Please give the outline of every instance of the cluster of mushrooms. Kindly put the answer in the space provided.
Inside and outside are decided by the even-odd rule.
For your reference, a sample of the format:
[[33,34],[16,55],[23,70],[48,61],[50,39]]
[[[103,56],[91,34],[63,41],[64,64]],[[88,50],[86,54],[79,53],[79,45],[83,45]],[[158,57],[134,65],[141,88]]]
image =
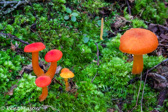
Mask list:
[[[129,30],[128,30],[121,36],[120,40],[120,44],[119,48],[122,52],[131,54],[135,55],[133,57],[133,63],[132,74],[139,74],[142,72],[143,68],[143,54],[145,54],[149,53],[153,51],[157,48],[158,44],[158,40],[156,35],[152,32],[148,30],[140,28],[133,28]],[[51,62],[51,64],[47,72],[45,74],[44,72],[40,67],[38,62],[39,56],[39,51],[40,51],[46,48],[44,44],[40,42],[36,42],[26,46],[25,45],[24,52],[31,52],[32,54],[32,64],[34,73],[37,75],[37,78],[35,82],[38,87],[42,87],[42,93],[39,98],[40,101],[44,101],[46,98],[48,94],[48,90],[47,86],[50,85],[51,81],[53,78],[55,74],[57,66],[57,61],[61,59],[63,54],[62,53],[62,52],[56,49],[52,50],[49,51],[45,56],[46,63],[47,62]],[[66,88],[66,92],[67,91],[71,90],[68,82],[68,78],[73,78],[74,76],[73,72],[72,72],[67,68],[63,68],[61,71],[61,72],[60,76],[64,78]]]
[[[44,101],[46,98],[48,94],[48,90],[47,86],[49,86],[50,85],[52,81],[51,81],[54,77],[56,71],[57,65],[57,61],[59,61],[62,57],[63,55],[61,51],[56,49],[50,50],[45,56],[45,60],[46,62],[50,62],[51,64],[47,72],[45,74],[44,71],[40,68],[39,64],[38,59],[39,61],[39,51],[43,50],[44,48],[45,50],[45,46],[44,44],[40,42],[38,42],[30,44],[26,46],[25,45],[24,52],[31,52],[32,54],[32,64],[33,70],[35,74],[37,77],[36,81],[35,82],[37,86],[42,88],[42,93],[39,98],[40,101]],[[60,76],[64,78],[66,87],[66,91],[69,91],[70,87],[69,88],[68,78],[73,78],[74,76],[73,72],[72,72],[67,68],[65,68],[61,70],[61,72]]]

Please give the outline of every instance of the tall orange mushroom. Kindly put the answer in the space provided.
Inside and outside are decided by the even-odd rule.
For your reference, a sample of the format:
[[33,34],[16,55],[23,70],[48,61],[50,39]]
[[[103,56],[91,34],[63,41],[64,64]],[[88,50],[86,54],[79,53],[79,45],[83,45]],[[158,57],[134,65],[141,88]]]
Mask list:
[[128,30],[121,36],[120,41],[120,46],[119,48],[122,52],[131,54],[135,55],[133,56],[134,60],[133,58],[133,63],[132,74],[140,74],[142,72],[143,68],[143,54],[145,54],[149,53],[153,51],[157,48],[158,44],[158,40],[156,35],[152,32],[148,30],[140,28],[133,28],[129,30]]
[[45,50],[45,45],[44,44],[40,42],[38,42],[30,44],[26,46],[25,45],[24,52],[31,52],[32,54],[32,65],[34,73],[38,76],[36,77],[38,77],[43,74],[44,74],[44,71],[40,68],[38,60],[39,58],[39,51],[43,50],[44,48]]
[[50,85],[51,82],[51,78],[48,76],[41,76],[37,78],[35,82],[38,87],[42,87],[42,93],[39,98],[40,101],[44,101],[46,98],[48,94],[48,90],[47,86]]
[[50,62],[51,62],[51,64],[48,70],[45,75],[50,77],[52,79],[54,76],[56,71],[57,65],[57,61],[61,59],[63,54],[62,53],[60,50],[54,49],[55,50],[50,50],[45,56],[45,61]]

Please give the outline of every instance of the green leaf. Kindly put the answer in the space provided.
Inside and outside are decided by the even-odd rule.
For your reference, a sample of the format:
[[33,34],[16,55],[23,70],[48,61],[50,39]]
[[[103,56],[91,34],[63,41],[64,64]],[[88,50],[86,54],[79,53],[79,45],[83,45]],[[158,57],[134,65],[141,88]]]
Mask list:
[[89,38],[88,37],[84,37],[83,41],[85,42],[83,43],[87,43],[89,40]]
[[98,26],[101,26],[101,20],[98,20],[97,22]]
[[83,37],[83,42],[86,43],[89,41],[89,37],[88,39],[87,34],[83,34],[84,38]]
[[74,16],[78,16],[78,13],[73,12],[71,15]]
[[108,30],[106,29],[103,30],[103,35],[104,37],[108,36]]
[[66,12],[70,14],[72,13],[70,12],[72,12],[70,8],[66,8]]
[[69,16],[65,15],[67,16],[64,16],[64,19],[67,20],[69,19]]
[[75,22],[76,21],[76,17],[75,16],[71,16],[71,21]]

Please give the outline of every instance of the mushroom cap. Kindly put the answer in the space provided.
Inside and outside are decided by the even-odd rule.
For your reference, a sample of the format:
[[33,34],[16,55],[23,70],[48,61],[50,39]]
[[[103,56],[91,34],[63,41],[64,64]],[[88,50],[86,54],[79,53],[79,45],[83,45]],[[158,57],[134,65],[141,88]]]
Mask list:
[[42,50],[45,49],[45,45],[41,42],[37,42],[35,43],[30,44],[26,46],[25,45],[24,52],[37,52]]
[[51,78],[48,76],[41,76],[37,78],[35,82],[38,87],[45,87],[49,85],[50,85],[51,81]]
[[74,73],[70,71],[63,71],[65,72],[61,72],[60,76],[63,78],[73,78],[74,77]]
[[55,62],[61,59],[63,54],[62,53],[60,50],[54,49],[55,50],[50,50],[45,56],[45,61],[50,62]]
[[140,28],[133,28],[129,30],[128,30],[121,36],[120,41],[120,48],[119,46],[120,51],[124,52],[125,53],[140,55],[149,53],[153,51],[157,48],[158,44],[158,40],[156,35],[152,32],[148,30]]
[[61,74],[62,72],[71,71],[67,68],[64,68],[61,70]]

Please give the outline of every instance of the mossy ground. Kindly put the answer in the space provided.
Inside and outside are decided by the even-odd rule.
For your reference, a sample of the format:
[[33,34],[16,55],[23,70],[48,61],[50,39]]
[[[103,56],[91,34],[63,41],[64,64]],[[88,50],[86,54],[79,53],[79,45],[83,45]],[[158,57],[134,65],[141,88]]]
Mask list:
[[[1,91],[0,98],[0,109],[6,111],[15,111],[19,112],[28,111],[50,111],[73,112],[104,112],[110,109],[126,111],[129,111],[133,109],[136,103],[140,81],[138,81],[132,84],[127,83],[133,78],[138,76],[131,75],[132,62],[127,62],[128,56],[119,50],[120,38],[123,32],[119,33],[112,37],[109,37],[108,32],[109,31],[113,32],[110,26],[114,22],[116,15],[123,15],[119,11],[119,6],[116,1],[116,5],[100,0],[88,0],[88,2],[83,2],[79,0],[74,0],[70,2],[67,2],[63,0],[53,0],[53,2],[33,3],[24,7],[21,7],[10,14],[6,15],[1,18],[0,31],[5,33],[9,33],[24,41],[31,43],[41,41],[46,45],[46,49],[40,52],[40,57],[42,61],[44,61],[44,57],[47,52],[52,49],[60,49],[63,53],[63,58],[57,63],[62,67],[68,68],[74,72],[75,76],[71,82],[75,83],[77,91],[73,92],[66,92],[64,86],[63,87],[53,81],[49,87],[49,91],[47,99],[43,102],[39,102],[38,98],[41,93],[41,88],[35,86],[35,81],[36,77],[33,72],[20,75],[19,74],[23,66],[31,63],[31,54],[25,53],[23,52],[24,44],[1,35],[0,36],[0,45],[1,49],[0,54],[1,59],[0,64],[0,77],[1,75],[0,84],[1,82],[0,91]],[[143,107],[144,112],[148,112],[151,111],[157,107],[157,98],[158,92],[154,90],[146,84],[145,87]],[[144,55],[144,71],[154,66],[164,60],[164,57],[161,57]],[[105,16],[103,40],[100,40],[100,24],[101,16],[99,12],[102,7],[106,7],[110,8],[111,12],[108,16]],[[133,18],[129,23],[120,29],[126,30],[132,27],[141,27],[148,28],[143,19]],[[13,95],[6,94],[14,84],[18,86],[12,91]],[[54,77],[64,85],[63,80],[57,73]],[[12,43],[18,46],[17,50],[14,51],[10,49]],[[139,112],[141,108],[139,100],[138,106],[132,111]],[[166,103],[165,106],[157,109],[166,111]],[[71,14],[74,13],[76,19],[71,19]],[[128,13],[124,12],[124,16],[129,19]],[[142,95],[142,91],[141,90],[139,99],[140,99]],[[99,50],[99,56],[96,55]],[[70,17],[68,20],[66,16]],[[98,63],[98,56],[100,61]],[[143,80],[142,82],[142,89],[143,87]],[[154,22],[158,23],[158,20]],[[136,9],[138,10],[137,5]]]

